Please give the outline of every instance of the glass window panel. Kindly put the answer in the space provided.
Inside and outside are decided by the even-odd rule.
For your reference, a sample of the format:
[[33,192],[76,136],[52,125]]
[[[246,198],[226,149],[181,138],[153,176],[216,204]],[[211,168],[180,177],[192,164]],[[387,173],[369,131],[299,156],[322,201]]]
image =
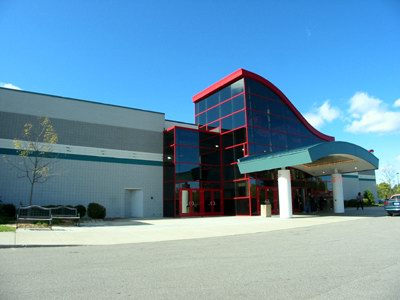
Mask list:
[[207,123],[210,123],[219,119],[220,115],[220,107],[218,106],[206,112],[207,116]]
[[243,181],[235,182],[235,189],[236,197],[240,197],[247,196],[248,192],[247,189],[248,185],[248,181],[246,180]]
[[216,132],[215,131],[215,129],[219,127],[220,127],[220,123],[218,120],[217,122],[213,122],[213,123],[207,125],[207,130],[212,131]]
[[197,115],[199,112],[199,103],[197,103],[199,102],[195,103],[195,114]]
[[220,94],[216,93],[210,96],[206,99],[207,101],[207,105],[206,103],[207,108],[210,108],[218,104],[219,104],[220,100],[219,102],[219,95]]
[[218,147],[217,150],[218,151],[211,151],[208,149],[201,149],[202,154],[201,155],[201,163],[204,164],[215,165],[219,165],[220,163],[220,152]]
[[253,143],[264,144],[269,144],[271,143],[270,132],[269,130],[262,128],[256,128],[250,127],[248,128],[249,134],[249,142]]
[[259,95],[270,98],[276,98],[277,96],[272,90],[260,83],[254,80],[247,78],[246,79],[246,89],[248,93],[258,94]]
[[274,130],[282,132],[286,132],[287,130],[287,125],[286,127],[287,121],[288,120],[285,120],[276,115],[272,115],[270,119],[271,129]]
[[195,163],[199,163],[199,149],[197,148],[180,146],[176,146],[176,162]]
[[204,114],[200,114],[198,117],[198,123],[196,124],[201,125],[205,125],[207,123],[207,119],[206,115],[207,117],[206,113],[202,113]]
[[278,147],[281,149],[285,149],[287,146],[287,140],[286,133],[275,132],[271,132],[271,136],[272,146],[274,147]]
[[231,85],[231,95],[232,97],[244,91],[244,81],[245,80],[241,79],[236,82],[232,84]]
[[228,131],[233,129],[232,121],[233,117],[234,116],[230,116],[228,117],[227,117],[223,119],[222,119],[221,123],[222,131]]
[[269,100],[268,103],[268,107],[267,112],[268,112],[275,115],[285,115],[288,113],[286,113],[288,109],[286,105],[281,102],[282,101]]
[[198,104],[199,109],[199,113],[205,111],[206,109],[206,100],[204,99],[199,102],[197,102]]
[[213,149],[215,148],[219,148],[220,144],[220,138],[219,134],[212,133],[200,132],[200,139],[201,147]]
[[222,104],[221,103],[220,109],[221,113],[221,117],[224,117],[230,114],[232,114],[233,110],[232,109],[232,102],[231,100],[227,102],[226,102]]
[[175,171],[174,164],[170,163],[164,163],[163,168],[164,177],[164,181],[174,181],[174,177]]
[[165,151],[169,151],[168,150],[172,144],[173,146],[174,140],[174,132],[172,129],[171,131],[165,132],[164,133],[164,145]]
[[178,128],[180,129],[176,129],[176,143],[178,144],[193,145],[198,146],[199,144],[199,135],[198,131],[184,129]]
[[244,95],[239,95],[231,100],[232,106],[232,111],[234,112],[244,108]]
[[237,128],[245,125],[245,112],[243,111],[236,114],[232,115],[232,124],[233,128]]
[[222,146],[224,150],[225,148],[233,145],[234,143],[234,132],[228,132],[230,133],[223,134],[222,137]]
[[176,164],[176,180],[183,181],[195,181],[200,179],[200,169],[199,165],[189,164]]
[[270,145],[264,144],[256,144],[250,143],[249,146],[250,155],[259,154],[268,153],[272,152],[272,148]]
[[235,162],[234,149],[232,148],[228,149],[225,149],[223,152],[223,162],[225,165],[230,164],[234,162]]
[[221,180],[220,175],[220,168],[218,167],[206,167],[202,166],[201,169],[201,180],[208,181],[219,181]]
[[235,162],[238,162],[236,161],[244,156],[244,147],[246,146],[242,145],[241,146],[235,147],[234,150],[234,156]]
[[221,90],[220,89],[219,95],[220,93],[220,100],[221,102],[227,99],[231,98],[231,88],[232,87],[228,86],[226,87]]
[[225,166],[223,169],[224,180],[229,180],[227,181],[235,179],[234,169],[233,166]]
[[224,198],[234,198],[235,194],[235,186],[233,182],[224,181]]
[[246,142],[246,129],[244,128],[240,128],[242,129],[235,130],[233,133],[234,140],[234,144],[241,144]]
[[264,98],[258,97],[254,95],[247,95],[247,106],[248,108],[260,111],[264,111],[267,112],[268,106],[268,100]]
[[236,213],[240,215],[249,215],[249,200],[245,199],[239,199],[241,200],[236,200]]

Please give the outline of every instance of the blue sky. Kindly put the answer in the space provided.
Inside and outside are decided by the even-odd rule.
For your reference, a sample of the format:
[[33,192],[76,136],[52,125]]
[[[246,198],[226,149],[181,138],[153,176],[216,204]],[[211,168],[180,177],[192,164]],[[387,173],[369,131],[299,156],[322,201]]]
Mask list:
[[64,0],[55,1],[0,0],[0,26],[1,34],[0,61],[0,86],[19,88],[25,90],[163,112],[168,119],[190,122],[194,121],[191,97],[211,84],[239,68],[244,68],[265,77],[277,86],[307,118],[319,130],[340,140],[356,143],[367,149],[374,149],[382,168],[393,168],[394,172],[400,171],[400,0],[362,1],[343,0],[331,1],[268,1],[209,0],[195,1]]

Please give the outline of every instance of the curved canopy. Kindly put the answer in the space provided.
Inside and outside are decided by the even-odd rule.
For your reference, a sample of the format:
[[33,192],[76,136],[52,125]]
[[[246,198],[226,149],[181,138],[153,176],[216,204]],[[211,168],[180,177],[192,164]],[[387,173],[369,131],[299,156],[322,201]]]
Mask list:
[[238,167],[241,173],[248,173],[257,172],[288,167],[296,168],[313,176],[318,176],[329,175],[335,173],[345,173],[358,172],[378,169],[379,165],[379,160],[371,153],[365,149],[357,145],[345,142],[324,142],[315,145],[279,152],[250,156],[239,159]]

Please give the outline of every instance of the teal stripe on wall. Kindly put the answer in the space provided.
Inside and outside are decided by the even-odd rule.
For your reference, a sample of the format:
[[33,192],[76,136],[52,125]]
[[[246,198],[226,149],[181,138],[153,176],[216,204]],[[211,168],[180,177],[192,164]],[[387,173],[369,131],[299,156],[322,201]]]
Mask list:
[[[162,162],[146,160],[131,159],[119,158],[105,157],[101,157],[85,155],[68,154],[60,153],[46,153],[45,157],[51,158],[55,158],[67,160],[89,161],[96,162],[112,163],[127,164],[141,165],[154,166],[162,166],[163,164]],[[7,155],[18,155],[17,150],[13,149],[8,149],[0,148],[0,154]]]
[[377,180],[375,179],[361,178],[358,180],[363,181],[371,181],[375,182]]
[[358,175],[342,175],[343,178],[353,178],[358,179]]

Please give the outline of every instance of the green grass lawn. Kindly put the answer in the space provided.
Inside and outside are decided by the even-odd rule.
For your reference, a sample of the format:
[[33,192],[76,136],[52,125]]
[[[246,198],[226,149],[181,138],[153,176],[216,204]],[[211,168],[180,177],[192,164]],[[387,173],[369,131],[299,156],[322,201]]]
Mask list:
[[12,226],[2,225],[0,225],[0,232],[15,232],[16,230],[16,228]]

